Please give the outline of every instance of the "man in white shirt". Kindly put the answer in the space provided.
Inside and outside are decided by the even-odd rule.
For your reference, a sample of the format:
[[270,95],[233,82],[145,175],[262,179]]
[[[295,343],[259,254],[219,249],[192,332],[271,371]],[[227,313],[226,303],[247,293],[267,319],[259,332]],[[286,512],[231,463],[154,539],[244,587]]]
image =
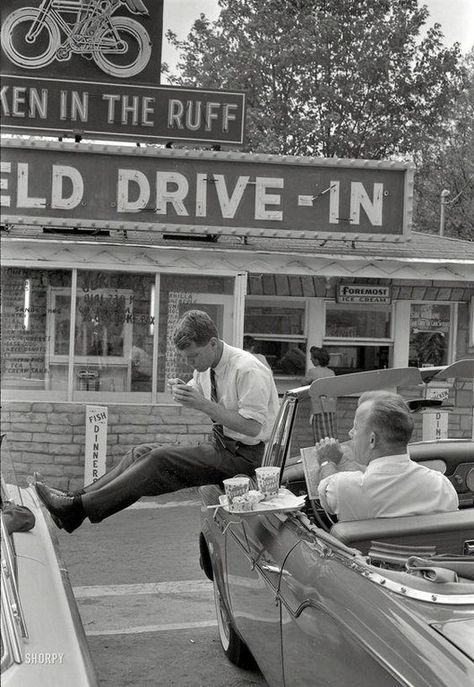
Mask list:
[[141,497],[172,492],[186,487],[217,483],[228,477],[243,473],[251,476],[262,461],[265,443],[269,438],[279,407],[279,402],[272,372],[250,353],[228,345],[219,338],[217,329],[211,318],[204,311],[192,310],[186,313],[177,324],[174,334],[174,344],[194,370],[193,380],[187,384],[179,379],[168,380],[174,399],[187,408],[202,411],[213,420],[212,441],[193,446],[162,446],[155,444],[142,444],[127,452],[118,464],[95,482],[72,494],[66,494],[37,481],[36,488],[38,495],[50,512],[56,524],[69,532],[74,531],[86,518],[95,523],[129,506]]
[[417,464],[409,458],[407,446],[413,431],[414,422],[408,407],[402,398],[395,393],[370,397],[361,403],[356,410],[353,427],[350,433],[354,458],[361,466],[366,466],[365,471],[337,472],[337,467],[343,452],[335,439],[325,439],[317,445],[321,469],[321,479],[318,489],[319,498],[323,507],[327,512],[336,514],[340,522],[373,518],[404,516],[458,510],[458,496],[451,482],[441,473]]

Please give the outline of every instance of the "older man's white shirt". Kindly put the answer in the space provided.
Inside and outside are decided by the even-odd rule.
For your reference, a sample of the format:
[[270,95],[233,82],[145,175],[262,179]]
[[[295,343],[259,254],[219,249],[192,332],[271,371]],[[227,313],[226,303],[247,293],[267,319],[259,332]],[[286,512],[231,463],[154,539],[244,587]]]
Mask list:
[[418,464],[411,460],[407,453],[377,458],[369,463],[365,471],[341,472],[331,475],[320,482],[318,489],[319,497],[322,505],[327,512],[337,514],[339,522],[383,517],[395,517],[457,510],[459,505],[457,493],[450,481],[441,473]]

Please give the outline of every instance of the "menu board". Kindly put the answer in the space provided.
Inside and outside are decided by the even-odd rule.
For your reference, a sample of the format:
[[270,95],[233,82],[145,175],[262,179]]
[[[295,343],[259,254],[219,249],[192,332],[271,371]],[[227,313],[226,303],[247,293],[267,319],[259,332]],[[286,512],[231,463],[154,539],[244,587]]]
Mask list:
[[2,274],[2,292],[1,296],[2,310],[2,375],[3,379],[13,378],[17,380],[44,380],[46,370],[45,357],[47,339],[46,328],[47,306],[47,292],[46,287],[42,285],[42,273],[19,268],[5,268]]
[[167,379],[174,378],[179,378],[187,382],[190,378],[190,371],[189,367],[182,358],[173,343],[173,335],[175,327],[180,318],[183,313],[183,306],[187,305],[190,310],[192,306],[192,294],[184,291],[178,292],[174,292],[170,291],[168,300],[166,352],[165,361],[165,385]]
[[193,371],[185,359],[175,347],[173,341],[174,330],[179,320],[188,310],[197,309],[207,312],[215,323],[219,331],[222,331],[223,321],[223,306],[217,303],[200,303],[197,299],[197,294],[181,291],[177,292],[170,290],[168,300],[167,325],[166,356],[165,363],[165,385],[168,378],[179,378],[186,382],[191,379]]

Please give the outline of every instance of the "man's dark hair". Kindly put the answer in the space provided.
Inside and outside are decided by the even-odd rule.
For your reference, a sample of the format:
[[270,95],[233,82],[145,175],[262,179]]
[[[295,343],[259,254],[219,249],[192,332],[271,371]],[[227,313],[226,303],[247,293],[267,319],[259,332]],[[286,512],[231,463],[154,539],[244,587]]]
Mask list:
[[329,354],[325,348],[320,348],[315,346],[311,346],[310,351],[311,357],[319,362],[320,366],[325,367],[328,365],[330,358]]
[[219,338],[219,334],[216,326],[214,322],[206,312],[198,310],[188,310],[181,318],[176,325],[173,336],[173,342],[178,350],[182,350],[188,347],[193,343],[199,346],[204,346],[213,338]]
[[414,421],[408,406],[402,397],[396,394],[391,396],[387,395],[374,396],[365,401],[370,407],[368,418],[368,423],[387,443],[394,444],[408,444],[413,432],[414,426]]
[[251,347],[256,345],[256,341],[253,336],[247,335],[243,337],[243,348],[246,350],[250,348]]

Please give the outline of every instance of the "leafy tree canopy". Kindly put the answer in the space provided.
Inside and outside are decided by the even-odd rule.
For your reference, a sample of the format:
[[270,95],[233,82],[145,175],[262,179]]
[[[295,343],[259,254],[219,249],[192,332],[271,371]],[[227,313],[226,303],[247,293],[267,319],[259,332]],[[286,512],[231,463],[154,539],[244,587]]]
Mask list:
[[466,57],[465,63],[468,76],[465,89],[453,104],[452,112],[448,120],[448,127],[445,136],[428,144],[414,156],[417,170],[415,189],[415,227],[420,230],[430,232],[438,232],[440,227],[441,194],[445,190],[449,192],[444,198],[444,231],[445,235],[474,240],[474,48]]
[[246,150],[254,152],[373,159],[408,157],[416,163],[415,194],[415,227],[423,231],[438,232],[440,223],[440,193],[445,187],[450,191],[446,205],[446,235],[474,239],[473,174],[474,160],[474,58],[472,54],[463,62],[458,43],[446,48],[440,25],[435,24],[426,30],[429,14],[427,8],[416,0],[219,0],[220,15],[214,23],[202,15],[196,20],[186,40],[181,42],[169,31],[168,38],[180,52],[179,75],[172,80],[177,85],[242,90],[247,93]]
[[180,74],[173,82],[178,85],[243,90],[248,94],[247,125],[247,150],[271,153],[377,159],[420,150],[428,138],[443,136],[452,104],[464,87],[465,74],[460,63],[460,46],[444,47],[440,24],[435,24],[420,38],[429,11],[416,0],[219,0],[220,16],[212,23],[203,14],[195,22],[186,40],[181,42],[169,31],[168,38],[181,53]]

